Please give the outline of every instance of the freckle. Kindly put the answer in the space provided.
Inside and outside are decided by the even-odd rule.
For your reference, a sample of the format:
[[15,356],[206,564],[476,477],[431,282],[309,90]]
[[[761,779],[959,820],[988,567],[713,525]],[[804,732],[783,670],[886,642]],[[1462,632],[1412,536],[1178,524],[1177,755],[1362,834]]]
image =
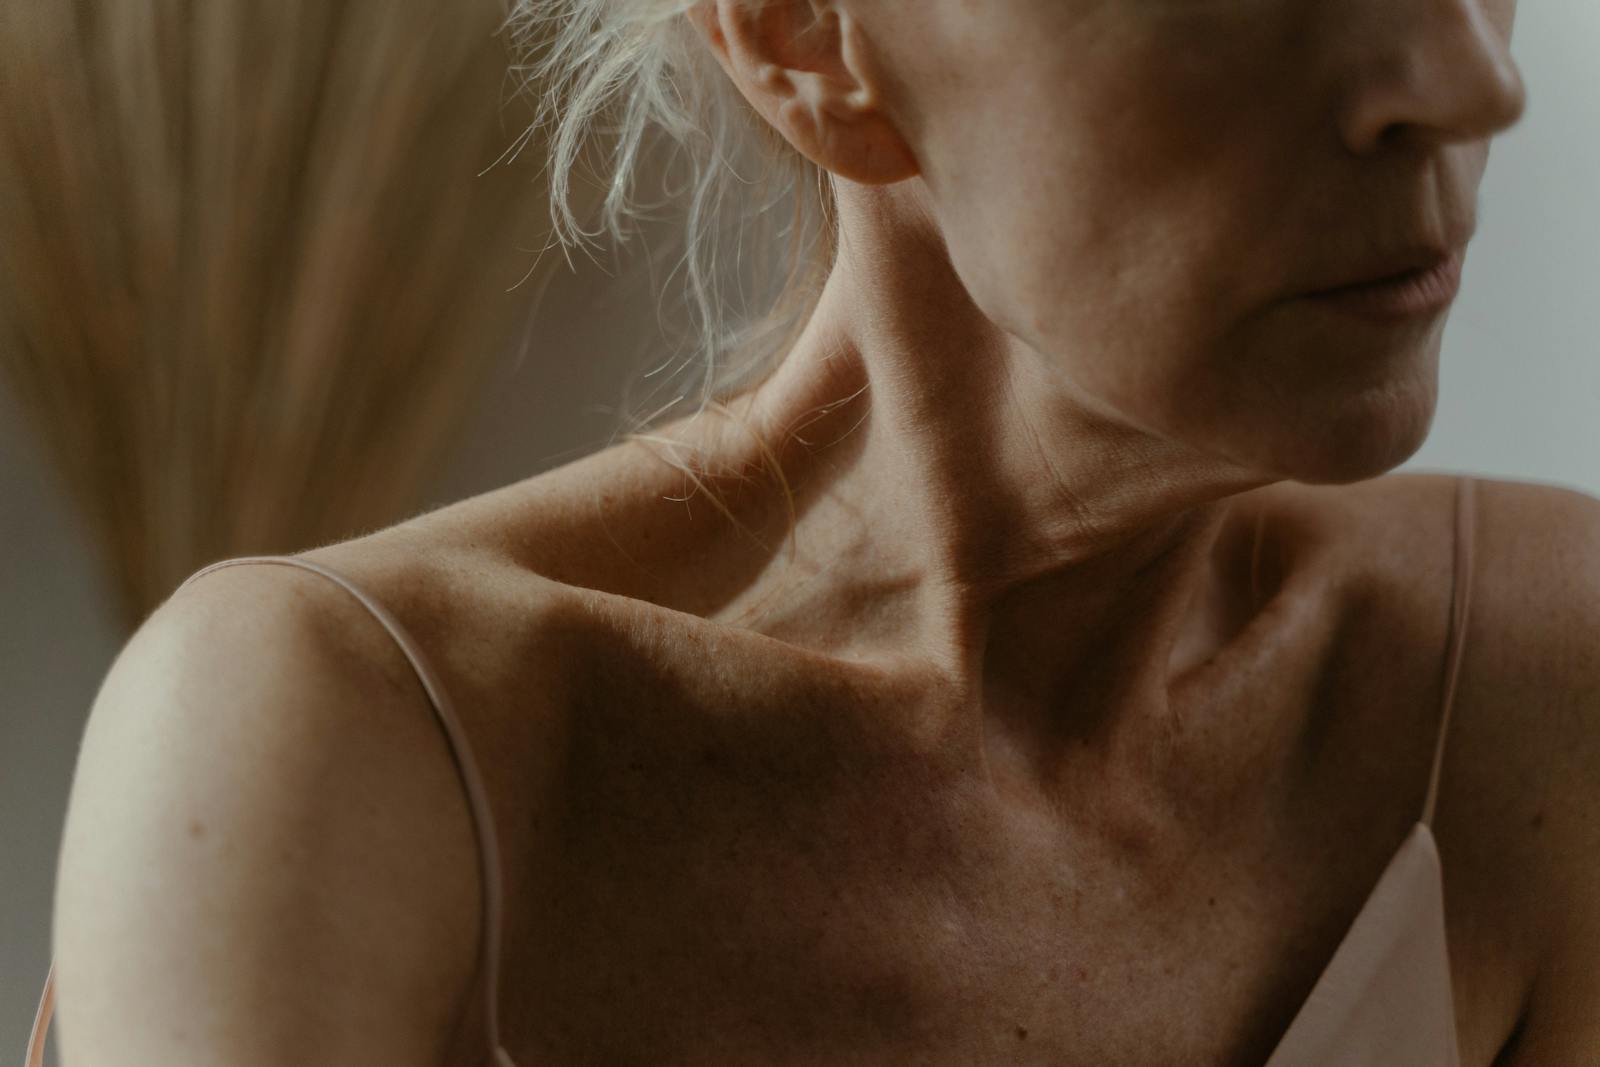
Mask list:
[[1025,1040],[1028,1036],[1028,1031],[1026,1027],[1020,1025],[1016,1027],[1016,1035],[1019,1040]]
[[1531,821],[1532,827],[1537,828],[1541,826],[1543,821],[1544,815],[1542,811],[1535,813]]
[[203,825],[199,820],[195,819],[190,821],[188,828],[189,836],[198,839],[204,835],[204,829]]
[[1213,896],[1208,898],[1208,905],[1214,907],[1216,904],[1216,898]]

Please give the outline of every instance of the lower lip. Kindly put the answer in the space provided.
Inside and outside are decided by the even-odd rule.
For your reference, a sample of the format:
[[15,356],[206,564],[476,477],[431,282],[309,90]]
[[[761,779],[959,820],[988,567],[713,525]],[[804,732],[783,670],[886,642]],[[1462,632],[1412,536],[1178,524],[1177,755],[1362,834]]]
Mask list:
[[1385,281],[1344,287],[1307,294],[1306,299],[1334,310],[1368,319],[1391,321],[1437,312],[1448,307],[1458,293],[1464,256],[1458,251],[1431,270],[1414,272]]

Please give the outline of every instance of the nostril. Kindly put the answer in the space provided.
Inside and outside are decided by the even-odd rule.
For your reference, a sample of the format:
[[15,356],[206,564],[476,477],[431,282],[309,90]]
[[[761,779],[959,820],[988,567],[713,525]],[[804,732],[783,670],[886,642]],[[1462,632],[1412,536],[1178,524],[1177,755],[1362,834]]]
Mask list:
[[1378,138],[1378,146],[1383,149],[1396,149],[1406,146],[1409,142],[1413,128],[1410,123],[1396,122],[1383,127]]

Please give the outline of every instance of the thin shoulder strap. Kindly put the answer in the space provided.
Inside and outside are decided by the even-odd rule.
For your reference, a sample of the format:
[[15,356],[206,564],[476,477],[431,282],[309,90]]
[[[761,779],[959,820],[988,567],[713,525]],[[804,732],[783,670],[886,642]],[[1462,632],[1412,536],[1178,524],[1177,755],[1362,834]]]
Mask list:
[[1456,506],[1456,523],[1452,607],[1442,713],[1426,800],[1421,821],[1431,826],[1435,808],[1445,745],[1464,645],[1472,583],[1475,521],[1475,479],[1464,476],[1457,479]]
[[[289,565],[316,572],[336,582],[357,599],[390,633],[413,668],[443,728],[467,796],[479,846],[484,920],[482,927],[479,960],[484,969],[484,1006],[488,1043],[495,1067],[516,1067],[513,1060],[500,1044],[498,1028],[498,983],[502,917],[501,865],[488,794],[464,731],[438,679],[411,635],[382,605],[348,579],[324,565],[294,556],[253,556],[222,560],[197,571],[179,585],[178,590],[208,573],[224,567],[253,563]],[[26,1067],[42,1067],[44,1044],[54,1006],[54,968],[52,960],[30,1038]]]
[[54,967],[52,959],[41,994],[31,1032],[25,1060],[25,1067],[43,1067],[45,1042],[54,1010]]

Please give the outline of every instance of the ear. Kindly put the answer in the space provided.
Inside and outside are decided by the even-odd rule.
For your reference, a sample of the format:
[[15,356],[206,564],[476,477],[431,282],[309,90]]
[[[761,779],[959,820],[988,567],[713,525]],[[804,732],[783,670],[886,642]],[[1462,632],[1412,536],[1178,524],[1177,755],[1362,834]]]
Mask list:
[[867,80],[861,28],[851,15],[826,0],[703,0],[687,12],[724,69],[756,110],[803,155],[828,171],[861,184],[882,185],[900,181],[921,173],[913,152],[883,108],[878,89]]

